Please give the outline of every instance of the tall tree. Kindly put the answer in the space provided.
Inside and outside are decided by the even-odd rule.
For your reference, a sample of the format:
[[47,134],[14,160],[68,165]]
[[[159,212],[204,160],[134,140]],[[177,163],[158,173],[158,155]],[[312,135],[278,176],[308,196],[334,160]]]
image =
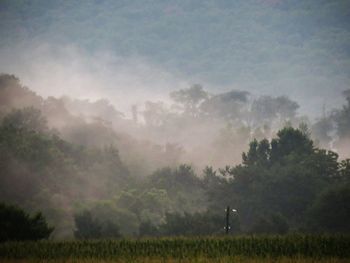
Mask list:
[[202,86],[198,84],[196,84],[187,89],[183,89],[170,93],[170,97],[179,105],[180,105],[182,110],[184,111],[182,112],[191,116],[197,116],[198,114],[198,109],[201,102],[208,98],[208,93],[204,90]]

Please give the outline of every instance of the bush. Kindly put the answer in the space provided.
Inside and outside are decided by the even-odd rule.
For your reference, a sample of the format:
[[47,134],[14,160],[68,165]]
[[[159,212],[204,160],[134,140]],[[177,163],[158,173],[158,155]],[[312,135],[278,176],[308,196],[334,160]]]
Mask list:
[[7,205],[3,203],[0,203],[0,242],[11,241],[32,240],[47,239],[53,231],[54,227],[49,227],[43,215],[39,212],[32,217],[24,211],[17,206]]
[[77,230],[73,233],[77,239],[85,239],[116,238],[120,238],[121,236],[118,226],[113,222],[107,220],[102,222],[98,220],[94,219],[89,211],[84,211],[83,213],[75,215],[75,222]]
[[321,232],[327,232],[343,234],[347,233],[348,235],[350,232],[350,186],[348,185],[340,185],[342,186],[337,186],[326,191],[319,196],[312,207],[310,213],[310,224],[314,227],[316,231]]
[[264,217],[259,218],[252,227],[250,232],[254,234],[285,234],[288,232],[289,228],[288,224],[285,218],[279,214],[273,214],[266,218]]

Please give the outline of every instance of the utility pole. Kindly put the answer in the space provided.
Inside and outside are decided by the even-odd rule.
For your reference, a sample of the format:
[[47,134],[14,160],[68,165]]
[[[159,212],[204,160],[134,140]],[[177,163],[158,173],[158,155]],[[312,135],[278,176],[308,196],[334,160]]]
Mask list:
[[225,230],[227,235],[229,232],[230,227],[229,222],[230,211],[230,207],[228,206],[227,205],[226,212],[226,225]]
[[[225,208],[226,216],[226,226],[224,227],[226,234],[229,234],[229,230],[231,229],[230,222],[230,206],[227,206],[226,210]],[[237,213],[237,210],[236,209],[232,209],[233,214],[234,213]]]

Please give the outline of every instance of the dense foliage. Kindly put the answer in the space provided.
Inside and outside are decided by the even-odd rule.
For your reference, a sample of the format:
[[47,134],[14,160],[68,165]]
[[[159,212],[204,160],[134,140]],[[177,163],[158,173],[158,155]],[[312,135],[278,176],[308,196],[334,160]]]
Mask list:
[[[337,152],[321,148],[323,141],[314,142],[316,125],[309,131],[304,119],[297,115],[298,105],[286,97],[261,97],[249,103],[249,93],[236,91],[213,95],[208,93],[199,85],[173,92],[171,96],[175,102],[172,108],[163,104],[147,102],[143,114],[145,123],[141,124],[125,118],[106,100],[94,102],[74,100],[67,98],[43,98],[21,85],[16,77],[9,75],[0,75],[0,98],[2,102],[0,112],[0,201],[17,204],[29,211],[42,211],[49,223],[55,226],[54,238],[70,238],[74,236],[79,239],[133,237],[139,236],[220,235],[225,233],[225,208],[229,206],[239,211],[230,217],[231,234],[247,233],[264,234],[284,234],[296,232],[311,233],[349,233],[350,160],[340,159]],[[193,140],[203,145],[195,152],[209,159],[226,155],[222,161],[229,165],[220,168],[208,166],[201,172],[200,165],[181,164],[183,159],[191,155],[191,149],[185,148]],[[339,136],[333,138],[334,143],[340,143],[350,138],[349,122],[347,113],[350,103],[349,98],[347,104],[329,117],[336,126],[332,131]],[[178,138],[195,131],[194,135],[182,141],[183,145],[156,143],[152,138],[167,136]],[[240,164],[235,164],[233,160],[249,140],[249,148],[242,154]],[[216,137],[200,137],[210,129]],[[141,133],[149,134],[149,140],[136,138]]]
[[[343,208],[339,213],[349,218],[349,207],[346,202],[349,191],[349,181],[345,175],[350,169],[338,161],[338,156],[335,152],[323,150],[316,148],[308,135],[299,130],[292,128],[284,128],[278,132],[277,137],[270,142],[266,139],[259,141],[254,140],[250,145],[249,151],[243,154],[243,164],[233,167],[229,167],[222,172],[228,179],[222,179],[216,182],[213,188],[209,190],[213,209],[222,201],[233,204],[240,212],[240,218],[247,231],[251,227],[253,232],[280,233],[281,225],[285,229],[282,233],[290,227],[292,231],[306,230],[310,231],[315,230],[307,225],[311,207],[322,192],[337,185],[347,185],[347,187],[333,190],[335,195],[339,195],[340,200],[322,197],[316,206],[320,215],[309,218],[312,223],[318,223],[319,230],[332,230],[322,222],[322,218],[332,211],[336,211],[336,204]],[[334,221],[330,224],[334,226],[334,232],[347,232],[347,227],[337,223],[338,216],[332,216]],[[322,211],[322,206],[335,206],[332,210],[326,209]]]
[[49,227],[45,219],[41,213],[36,213],[35,215],[31,216],[18,207],[14,206],[6,205],[0,202],[0,242],[11,241],[23,241],[34,240],[47,239],[53,231],[54,227]]
[[74,234],[76,238],[80,239],[84,239],[113,238],[117,238],[121,237],[118,226],[114,224],[110,221],[104,222],[100,222],[93,219],[90,212],[85,211],[81,214],[75,216],[75,224],[77,228]]

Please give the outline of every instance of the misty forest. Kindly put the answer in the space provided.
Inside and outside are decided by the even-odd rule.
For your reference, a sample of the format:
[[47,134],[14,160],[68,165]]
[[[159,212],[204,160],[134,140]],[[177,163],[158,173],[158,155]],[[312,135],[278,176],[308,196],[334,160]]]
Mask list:
[[[50,238],[54,240],[212,236],[229,235],[350,234],[350,4],[348,0],[326,1],[321,0],[173,1],[34,1],[0,0],[0,222],[1,228],[0,241]],[[225,209],[229,206],[231,210],[229,232],[225,227]],[[16,222],[24,226],[19,231]]]
[[1,116],[0,136],[1,166],[1,201],[20,205],[29,211],[42,211],[54,229],[53,238],[89,238],[176,235],[212,235],[224,233],[224,209],[229,205],[239,211],[233,218],[231,233],[267,233],[284,234],[290,232],[325,232],[338,233],[349,232],[350,172],[350,160],[345,158],[350,145],[350,90],[344,92],[348,102],[313,123],[306,116],[298,116],[298,104],[287,97],[260,96],[252,101],[248,92],[234,90],[226,93],[211,94],[198,84],[170,93],[171,106],[161,101],[147,101],[143,110],[132,107],[132,118],[126,118],[105,99],[94,101],[73,99],[67,96],[58,98],[52,97],[45,99],[21,84],[20,80],[12,75],[2,74],[0,78]]

